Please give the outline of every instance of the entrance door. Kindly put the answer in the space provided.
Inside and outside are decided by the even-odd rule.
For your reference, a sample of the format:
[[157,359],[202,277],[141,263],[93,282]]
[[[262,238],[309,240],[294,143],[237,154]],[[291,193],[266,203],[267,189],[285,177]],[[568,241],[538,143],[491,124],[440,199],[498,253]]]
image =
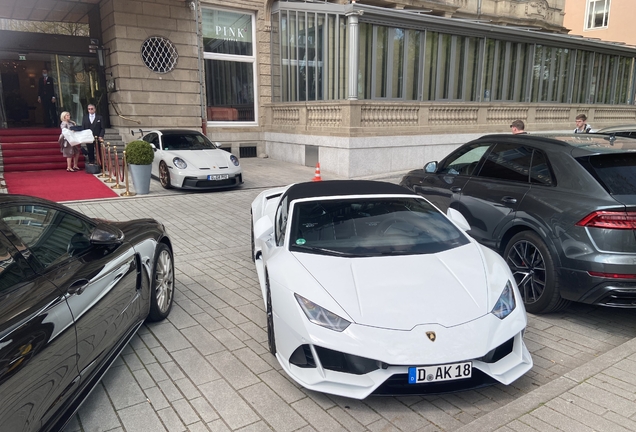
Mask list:
[[[38,101],[38,84],[42,77],[42,68],[48,69],[48,75],[54,78],[57,101],[56,107],[58,116],[64,111],[70,112],[72,120],[80,124],[86,111],[87,105],[91,103],[99,107],[102,99],[106,97],[106,90],[100,86],[97,73],[98,69],[97,59],[93,57],[65,56],[54,54],[39,54],[31,53],[26,55],[26,60],[17,60],[18,56],[7,52],[0,52],[0,89],[2,93],[1,101],[4,115],[0,119],[9,127],[35,127],[44,125],[44,114],[42,106]],[[55,120],[59,123],[59,117]]]

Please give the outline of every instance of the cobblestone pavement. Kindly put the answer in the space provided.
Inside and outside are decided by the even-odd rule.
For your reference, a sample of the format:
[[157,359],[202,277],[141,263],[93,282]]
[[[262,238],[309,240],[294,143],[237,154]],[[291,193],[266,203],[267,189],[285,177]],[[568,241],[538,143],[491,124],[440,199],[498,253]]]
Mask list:
[[[65,432],[88,431],[359,431],[504,431],[636,431],[636,314],[632,311],[575,305],[560,313],[530,317],[525,338],[536,365],[530,372],[510,386],[499,385],[462,393],[419,397],[372,397],[359,401],[317,393],[303,389],[291,381],[268,351],[264,307],[250,253],[250,202],[265,188],[312,179],[313,169],[266,159],[243,159],[246,183],[239,190],[196,193],[160,190],[155,180],[149,196],[72,203],[68,205],[90,216],[119,220],[153,216],[165,224],[175,247],[176,295],[171,314],[166,321],[143,326],[66,428]],[[333,178],[324,172],[322,178]]]

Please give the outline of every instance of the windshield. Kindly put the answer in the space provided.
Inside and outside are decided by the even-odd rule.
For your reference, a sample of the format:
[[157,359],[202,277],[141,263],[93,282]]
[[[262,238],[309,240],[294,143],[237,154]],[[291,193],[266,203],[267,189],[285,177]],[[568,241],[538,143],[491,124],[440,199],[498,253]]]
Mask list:
[[441,213],[423,199],[413,198],[381,198],[364,197],[353,199],[342,199],[299,202],[294,205],[290,239],[290,251],[303,252],[337,256],[361,257],[408,254],[427,254],[440,252],[469,243],[465,235],[458,229]]
[[217,148],[203,134],[164,134],[162,137],[163,150],[190,150],[213,149]]

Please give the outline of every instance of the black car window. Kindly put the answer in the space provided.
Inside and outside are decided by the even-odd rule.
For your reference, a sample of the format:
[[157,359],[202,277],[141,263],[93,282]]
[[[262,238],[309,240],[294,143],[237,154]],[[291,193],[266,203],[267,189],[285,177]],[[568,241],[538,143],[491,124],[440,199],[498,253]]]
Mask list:
[[596,155],[584,158],[580,158],[579,161],[599,182],[610,194],[623,195],[632,195],[636,194],[636,154],[630,153],[619,153],[617,154],[610,154]]
[[89,240],[93,225],[74,215],[52,208],[40,205],[7,206],[1,209],[0,216],[8,227],[29,249],[43,267],[47,267],[61,262],[89,248],[90,244]]
[[530,180],[532,184],[536,184],[550,186],[554,184],[553,178],[550,169],[547,159],[546,155],[542,152],[538,150],[534,150],[532,158],[532,165],[530,173]]
[[472,175],[480,160],[489,148],[491,144],[485,143],[479,143],[460,148],[449,156],[438,169],[437,174],[466,175]]
[[34,275],[34,272],[23,257],[18,251],[4,235],[0,233],[0,298],[4,291],[27,280]]
[[528,182],[532,156],[532,149],[516,144],[498,143],[486,157],[482,167],[477,176],[484,177],[511,181]]

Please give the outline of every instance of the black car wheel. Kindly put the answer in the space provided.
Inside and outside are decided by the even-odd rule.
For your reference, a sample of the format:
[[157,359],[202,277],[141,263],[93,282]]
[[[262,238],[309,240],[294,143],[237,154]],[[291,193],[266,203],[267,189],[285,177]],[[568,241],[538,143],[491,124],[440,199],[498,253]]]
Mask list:
[[165,162],[161,161],[159,165],[159,178],[161,186],[166,189],[170,189],[171,187],[171,183],[169,170]]
[[160,321],[167,317],[172,307],[174,295],[174,265],[172,252],[165,244],[161,243],[157,246],[155,261],[153,267],[150,304],[150,312],[148,318],[151,321]]
[[562,299],[560,295],[559,283],[554,263],[547,247],[541,238],[535,233],[531,231],[524,231],[515,235],[506,246],[504,257],[514,276],[525,305],[526,310],[531,313],[545,313],[557,311],[568,305],[569,301]]
[[268,344],[269,350],[274,356],[276,353],[276,346],[274,328],[274,324],[271,294],[269,286],[269,281],[270,280],[266,279],[266,304],[267,326]]

